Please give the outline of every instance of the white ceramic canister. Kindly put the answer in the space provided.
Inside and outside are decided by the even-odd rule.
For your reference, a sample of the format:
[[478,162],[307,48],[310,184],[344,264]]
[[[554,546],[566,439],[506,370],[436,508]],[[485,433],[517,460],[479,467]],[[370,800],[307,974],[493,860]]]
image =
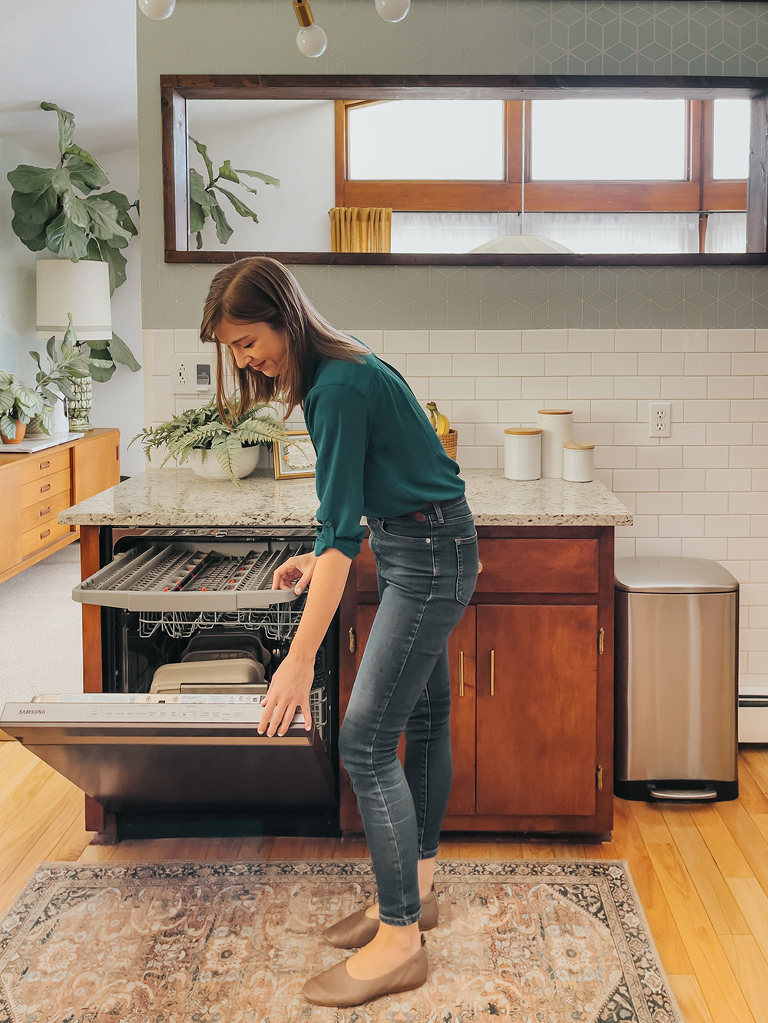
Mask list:
[[563,472],[563,443],[570,441],[572,436],[573,412],[569,410],[555,409],[543,409],[538,411],[538,422],[542,430],[542,463],[541,476],[547,478],[562,478]]
[[594,470],[594,444],[590,444],[570,441],[563,445],[563,479],[572,482],[589,482],[593,480]]
[[541,442],[542,432],[540,428],[526,427],[505,429],[504,474],[507,479],[522,481],[538,480],[541,475]]

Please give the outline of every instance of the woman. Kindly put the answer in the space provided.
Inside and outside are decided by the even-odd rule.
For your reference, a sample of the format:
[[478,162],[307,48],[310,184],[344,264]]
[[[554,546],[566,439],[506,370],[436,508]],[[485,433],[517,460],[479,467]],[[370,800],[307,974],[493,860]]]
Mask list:
[[[450,697],[447,643],[474,590],[478,568],[477,537],[457,465],[448,456],[403,377],[357,341],[336,330],[319,315],[284,266],[266,257],[253,257],[234,263],[215,274],[205,306],[200,337],[217,343],[219,405],[224,415],[262,401],[281,400],[289,414],[300,405],[317,454],[316,485],[319,500],[317,537],[313,553],[289,559],[274,574],[273,587],[304,592],[312,580],[301,620],[287,655],[275,673],[264,702],[259,733],[284,734],[298,706],[310,722],[309,699],[316,654],[341,599],[352,559],[358,554],[366,532],[360,518],[366,515],[377,568],[380,602],[339,736],[339,750],[357,795],[380,901],[326,929],[325,938],[336,947],[361,950],[304,984],[303,995],[316,1004],[346,1007],[423,985],[427,976],[427,959],[420,932],[436,925],[438,910],[432,882],[442,820],[451,787]],[[227,399],[222,354],[227,348],[238,397]],[[407,743],[404,771],[397,757],[398,740],[404,731]]]

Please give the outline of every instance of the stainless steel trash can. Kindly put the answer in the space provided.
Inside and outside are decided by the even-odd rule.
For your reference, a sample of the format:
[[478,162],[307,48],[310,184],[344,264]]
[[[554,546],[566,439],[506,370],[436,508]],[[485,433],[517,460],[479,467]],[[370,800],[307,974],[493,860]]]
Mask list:
[[737,756],[738,654],[737,631],[739,582],[719,563],[702,559],[667,557],[618,558],[615,563],[615,794],[627,799],[728,800],[738,796]]

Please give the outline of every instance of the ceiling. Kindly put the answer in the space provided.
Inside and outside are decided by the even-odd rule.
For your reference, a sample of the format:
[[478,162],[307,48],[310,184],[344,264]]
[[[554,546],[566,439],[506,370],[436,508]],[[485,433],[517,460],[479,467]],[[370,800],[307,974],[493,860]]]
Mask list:
[[75,143],[100,155],[137,147],[136,52],[136,0],[0,0],[0,37],[4,41],[0,69],[0,138],[52,159],[57,151],[57,126],[55,113],[39,109],[40,101],[51,101],[75,114]]

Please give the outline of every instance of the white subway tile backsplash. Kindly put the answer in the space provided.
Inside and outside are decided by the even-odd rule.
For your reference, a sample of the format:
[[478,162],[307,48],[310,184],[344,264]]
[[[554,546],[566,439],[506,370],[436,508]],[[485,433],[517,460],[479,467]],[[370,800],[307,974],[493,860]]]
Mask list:
[[545,356],[541,354],[515,354],[507,355],[501,354],[499,358],[499,373],[503,376],[542,376],[545,372]]
[[[430,352],[430,331],[387,331],[369,332],[380,335],[382,348],[378,349],[386,356],[390,353],[413,354]],[[376,351],[371,342],[362,337],[360,338]]]
[[522,398],[541,398],[540,407],[544,407],[544,402],[548,399],[566,399],[568,394],[568,377],[522,377]]
[[746,352],[754,350],[755,340],[755,331],[751,329],[710,329],[708,345],[710,351],[715,352],[725,351],[732,352]]
[[453,375],[466,377],[473,376],[497,376],[499,369],[498,355],[488,354],[458,354],[453,356]]
[[689,492],[682,493],[682,513],[687,514],[699,514],[724,515],[729,513],[728,494],[723,492]]
[[521,347],[522,330],[477,330],[475,334],[476,338],[476,352],[481,353],[491,352],[495,354],[508,353],[520,353]]
[[430,330],[429,335],[430,351],[434,353],[470,353],[475,351],[475,330]]
[[633,376],[637,375],[638,355],[634,353],[606,353],[600,352],[592,355],[592,364],[591,371],[593,375],[624,376]]
[[708,376],[725,375],[731,373],[731,355],[723,353],[688,353],[684,355],[685,363],[685,374],[693,376],[698,375]]
[[522,352],[539,352],[543,353],[564,352],[568,350],[568,330],[522,330]]
[[661,333],[661,350],[665,352],[706,352],[708,348],[708,332],[704,330],[670,329],[664,329]]
[[[542,406],[573,408],[575,439],[595,443],[595,478],[617,492],[635,515],[635,526],[617,529],[616,557],[661,555],[703,557],[725,562],[742,582],[741,680],[768,687],[768,330],[707,330],[607,329],[553,330],[403,330],[351,331],[406,376],[421,404],[434,398],[459,432],[459,461],[465,467],[503,467],[503,427],[537,424],[537,410]],[[173,394],[170,377],[174,353],[199,351],[197,330],[144,330],[145,421],[160,422],[197,403],[194,397]],[[648,435],[649,402],[660,399],[671,403],[671,435],[661,440]]]
[[729,464],[729,448],[725,446],[708,446],[686,446],[683,450],[683,467],[688,468],[727,468]]
[[615,351],[620,352],[629,352],[633,353],[646,352],[658,352],[662,350],[662,331],[657,329],[616,329],[615,334]]
[[497,376],[489,377],[478,376],[474,378],[475,384],[475,392],[473,396],[479,399],[512,399],[521,397],[521,378]]
[[663,376],[661,380],[661,398],[666,400],[673,399],[703,399],[708,397],[708,377]]
[[613,351],[615,343],[615,330],[601,329],[590,330],[568,329],[568,351],[590,353],[600,351]]

